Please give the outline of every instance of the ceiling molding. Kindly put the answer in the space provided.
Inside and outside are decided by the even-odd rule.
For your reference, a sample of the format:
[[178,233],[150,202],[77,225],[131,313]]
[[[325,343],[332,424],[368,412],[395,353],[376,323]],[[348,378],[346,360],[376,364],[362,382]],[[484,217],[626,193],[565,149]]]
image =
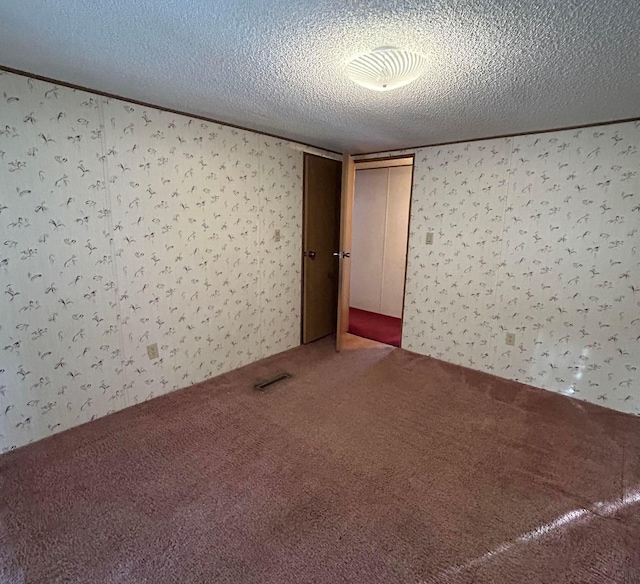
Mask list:
[[[361,157],[378,156],[382,158],[387,154],[398,152],[404,152],[413,151],[426,148],[468,143],[488,140],[510,138],[523,136],[582,129],[622,123],[639,122],[640,117],[627,118],[570,126],[551,128],[539,130],[507,134],[493,135],[475,138],[427,144],[380,151],[376,151],[354,154],[354,162],[362,161]],[[403,158],[404,154],[399,157]]]
[[278,135],[234,124],[188,112],[165,107],[155,104],[138,100],[88,87],[83,86],[9,67],[0,64],[0,73],[2,71],[69,88],[75,90],[81,91],[101,96],[110,99],[115,99],[137,105],[188,117],[253,133],[266,136],[291,143],[296,144],[334,155],[342,156],[341,152],[334,151],[323,147]]

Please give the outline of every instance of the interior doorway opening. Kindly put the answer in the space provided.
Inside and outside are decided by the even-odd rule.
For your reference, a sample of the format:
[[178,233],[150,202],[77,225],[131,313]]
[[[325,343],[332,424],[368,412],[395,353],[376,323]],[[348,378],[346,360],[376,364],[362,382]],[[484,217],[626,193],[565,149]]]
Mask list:
[[390,159],[355,162],[355,182],[353,199],[348,333],[394,346],[401,346],[410,210],[413,175],[413,156]]

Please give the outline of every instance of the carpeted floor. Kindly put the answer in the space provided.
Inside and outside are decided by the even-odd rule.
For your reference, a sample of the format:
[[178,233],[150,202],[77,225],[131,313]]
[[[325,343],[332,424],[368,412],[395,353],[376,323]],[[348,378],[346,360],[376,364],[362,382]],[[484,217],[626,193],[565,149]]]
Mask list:
[[[542,583],[640,583],[640,419],[362,340],[336,355],[329,338],[82,426],[0,457],[0,582],[5,583],[352,583],[402,583],[519,584]],[[252,390],[252,383],[284,369],[294,377],[262,393]]]
[[398,347],[401,345],[402,319],[350,307],[349,312],[349,333],[362,337]]

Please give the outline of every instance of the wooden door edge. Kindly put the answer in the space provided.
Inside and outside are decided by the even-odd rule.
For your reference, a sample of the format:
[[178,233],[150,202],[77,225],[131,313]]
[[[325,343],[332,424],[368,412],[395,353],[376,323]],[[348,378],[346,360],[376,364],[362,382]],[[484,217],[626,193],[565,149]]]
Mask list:
[[304,152],[303,157],[302,212],[301,254],[301,271],[300,326],[300,344],[305,345],[305,319],[306,301],[305,296],[306,292],[305,265],[304,251],[306,246],[307,230],[308,227],[306,214],[307,210],[307,189],[308,153]]
[[[355,165],[353,159],[349,154],[345,154],[343,158],[342,171],[342,179],[340,225],[340,247],[339,252],[351,252],[352,232],[352,220],[354,197],[355,173]],[[349,321],[350,275],[350,258],[340,258],[339,270],[338,310],[336,332],[336,351],[341,351],[343,335],[347,333]]]

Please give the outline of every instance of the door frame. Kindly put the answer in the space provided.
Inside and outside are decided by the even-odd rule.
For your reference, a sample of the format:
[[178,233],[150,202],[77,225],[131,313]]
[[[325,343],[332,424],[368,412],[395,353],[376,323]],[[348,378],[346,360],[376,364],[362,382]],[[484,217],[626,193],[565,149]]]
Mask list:
[[[403,299],[401,318],[401,325],[404,329],[406,292],[411,224],[415,171],[415,152],[401,155],[354,160],[352,156],[345,153],[343,163],[343,178],[341,198],[341,214],[340,249],[351,254],[353,214],[353,209],[355,194],[355,174],[359,164],[361,169],[398,167],[396,166],[408,166],[412,167],[407,229],[407,239],[404,270]],[[342,337],[348,331],[350,294],[350,257],[340,260],[338,303],[338,322],[336,336],[336,350],[340,351],[342,347]],[[402,160],[412,161],[403,164]],[[400,345],[402,348],[402,333]]]

